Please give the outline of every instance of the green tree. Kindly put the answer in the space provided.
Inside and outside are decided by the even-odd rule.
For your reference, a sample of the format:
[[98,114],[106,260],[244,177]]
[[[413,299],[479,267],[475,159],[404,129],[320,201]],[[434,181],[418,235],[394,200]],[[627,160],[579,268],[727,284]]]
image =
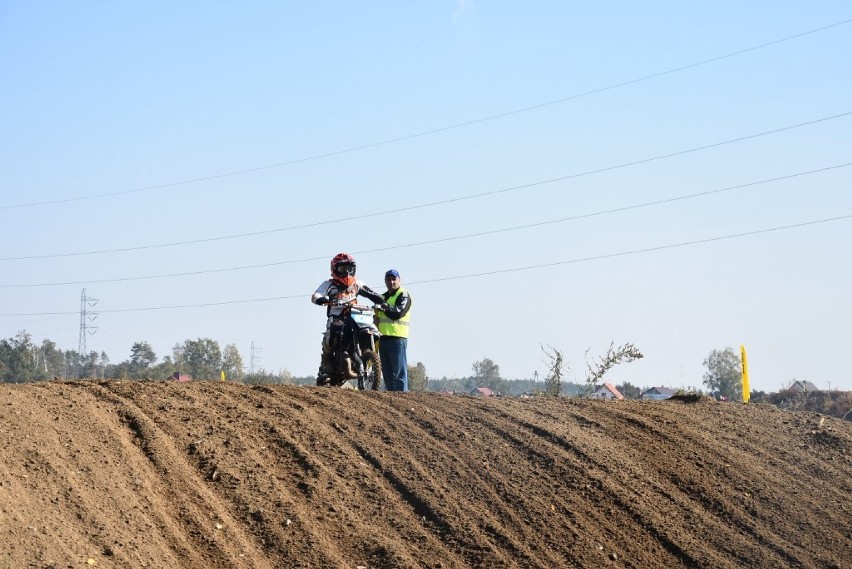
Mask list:
[[79,377],[82,378],[98,378],[98,363],[100,356],[97,351],[90,351],[85,357],[81,358],[79,363],[81,371]]
[[45,379],[51,379],[55,377],[64,377],[64,372],[65,362],[63,352],[57,348],[55,343],[48,339],[43,339],[40,350],[45,377]]
[[499,367],[495,362],[488,358],[482,358],[484,359],[474,363],[472,367],[473,371],[473,376],[482,384],[495,381],[500,379]]
[[419,362],[414,366],[409,365],[407,369],[408,375],[409,391],[427,391],[429,382],[424,364]]
[[79,373],[81,366],[79,353],[73,350],[68,350],[64,352],[64,359],[65,361],[64,365],[63,378],[80,378]]
[[25,331],[21,331],[13,338],[0,340],[0,359],[3,363],[3,369],[2,382],[30,382],[35,380],[37,367],[36,350],[32,343],[31,336]]
[[174,372],[178,370],[178,365],[172,358],[172,356],[163,356],[163,361],[149,368],[147,377],[158,379],[165,379],[171,376]]
[[476,387],[487,387],[496,393],[508,393],[508,383],[500,377],[499,366],[493,361],[487,357],[473,364],[473,380]]
[[707,369],[703,376],[703,382],[714,396],[724,396],[732,400],[740,400],[742,396],[742,371],[740,355],[728,346],[723,350],[713,350],[702,363]]
[[222,364],[222,353],[217,341],[207,338],[199,338],[195,340],[187,340],[181,345],[176,346],[174,351],[175,361],[182,372],[187,373],[195,379],[218,379]]
[[135,373],[140,372],[149,368],[156,362],[157,357],[151,345],[147,342],[137,342],[132,345],[129,363],[129,369],[131,373]]
[[124,361],[117,364],[112,364],[107,367],[106,372],[106,376],[115,379],[130,379],[130,365],[128,361]]
[[243,377],[243,364],[241,356],[237,348],[234,344],[229,344],[225,346],[222,358],[222,370],[226,373],[226,378],[230,381],[242,381]]
[[97,368],[95,377],[97,378],[98,371],[102,379],[106,378],[106,371],[109,365],[110,361],[109,357],[105,351],[101,351],[97,363]]

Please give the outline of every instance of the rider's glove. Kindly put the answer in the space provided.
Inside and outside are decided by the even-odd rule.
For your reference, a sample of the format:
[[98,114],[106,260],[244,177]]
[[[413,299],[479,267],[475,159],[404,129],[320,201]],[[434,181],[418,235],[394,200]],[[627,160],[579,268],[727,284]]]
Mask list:
[[330,300],[328,296],[322,296],[318,298],[317,298],[315,302],[318,305],[324,305],[329,304]]
[[383,303],[377,306],[378,309],[384,312],[387,312],[389,308],[389,306],[387,303]]

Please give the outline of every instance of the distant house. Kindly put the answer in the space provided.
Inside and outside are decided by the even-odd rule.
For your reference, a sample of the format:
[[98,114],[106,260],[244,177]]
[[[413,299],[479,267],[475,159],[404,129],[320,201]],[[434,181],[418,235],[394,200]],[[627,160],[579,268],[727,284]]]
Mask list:
[[812,392],[821,391],[811,382],[807,381],[797,380],[792,384],[788,390],[792,392],[799,393]]
[[185,374],[178,372],[174,372],[168,379],[172,381],[184,382],[188,382],[192,380],[191,375]]
[[478,397],[493,397],[493,392],[490,388],[484,387],[475,387],[470,393],[470,395]]
[[670,398],[676,393],[676,390],[665,387],[651,387],[640,395],[640,399],[645,400],[662,400]]
[[590,399],[623,400],[624,396],[619,392],[613,384],[609,383],[605,383],[589,396]]
[[442,388],[438,393],[442,395],[455,395],[455,391],[444,388]]

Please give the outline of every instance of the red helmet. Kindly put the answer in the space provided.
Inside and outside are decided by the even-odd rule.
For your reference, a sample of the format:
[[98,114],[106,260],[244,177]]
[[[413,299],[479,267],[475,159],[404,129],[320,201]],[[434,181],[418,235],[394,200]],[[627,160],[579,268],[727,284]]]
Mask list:
[[355,274],[356,272],[356,263],[354,257],[344,252],[336,255],[331,261],[330,265],[332,278],[337,283],[346,287],[350,286],[356,282]]

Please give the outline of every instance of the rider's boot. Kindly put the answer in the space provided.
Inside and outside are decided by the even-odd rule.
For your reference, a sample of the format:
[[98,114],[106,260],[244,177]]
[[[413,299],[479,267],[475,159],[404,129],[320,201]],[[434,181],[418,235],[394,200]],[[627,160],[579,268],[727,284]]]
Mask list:
[[317,378],[317,385],[327,385],[334,370],[333,356],[330,350],[324,347],[323,348],[320,365]]

